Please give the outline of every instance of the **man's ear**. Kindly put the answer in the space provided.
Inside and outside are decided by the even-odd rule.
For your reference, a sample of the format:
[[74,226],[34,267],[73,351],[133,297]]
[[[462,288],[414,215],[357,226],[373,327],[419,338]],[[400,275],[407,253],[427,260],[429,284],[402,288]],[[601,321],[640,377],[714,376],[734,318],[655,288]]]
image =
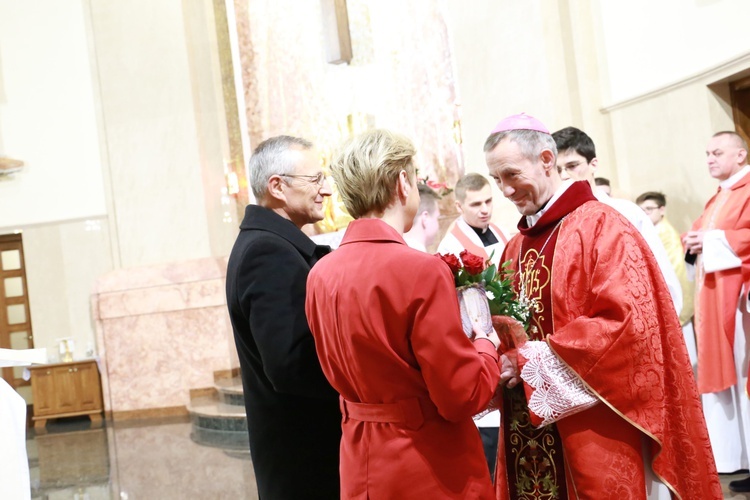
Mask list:
[[540,154],[540,158],[542,162],[545,172],[549,172],[552,170],[558,170],[555,161],[555,156],[550,149],[543,149]]
[[457,199],[455,202],[455,206],[459,214],[462,214],[463,212],[461,202],[460,203]]
[[596,170],[598,167],[598,158],[596,157],[594,157],[589,163],[590,166],[592,171],[592,174],[596,172]]
[[738,152],[738,163],[741,164],[745,163],[748,154],[747,150],[740,148]]
[[428,211],[425,210],[419,214],[419,222],[422,229],[426,229],[427,221],[429,215]]
[[284,191],[284,182],[280,175],[272,175],[269,179],[267,185],[267,191],[268,195],[275,199],[286,202],[286,195]]

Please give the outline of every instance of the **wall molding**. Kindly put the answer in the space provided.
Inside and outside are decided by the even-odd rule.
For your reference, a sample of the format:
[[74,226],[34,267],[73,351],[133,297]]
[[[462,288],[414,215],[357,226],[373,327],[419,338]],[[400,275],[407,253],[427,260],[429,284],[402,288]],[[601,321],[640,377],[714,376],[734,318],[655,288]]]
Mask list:
[[750,72],[750,50],[740,55],[682,79],[635,96],[608,105],[600,108],[601,112],[607,114],[673,91],[695,83],[705,83],[706,86],[718,83],[740,72],[746,71]]

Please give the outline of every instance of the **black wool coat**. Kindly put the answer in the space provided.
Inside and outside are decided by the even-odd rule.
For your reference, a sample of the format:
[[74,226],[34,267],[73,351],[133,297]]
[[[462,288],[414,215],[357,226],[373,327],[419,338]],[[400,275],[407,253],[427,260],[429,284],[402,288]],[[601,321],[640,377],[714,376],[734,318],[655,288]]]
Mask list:
[[251,454],[260,498],[270,500],[339,499],[339,447],[341,435],[341,418],[337,393],[329,384],[322,372],[304,310],[307,275],[312,265],[331,249],[316,244],[290,221],[261,206],[248,205],[228,263],[226,283],[227,302],[240,362],[246,405]]

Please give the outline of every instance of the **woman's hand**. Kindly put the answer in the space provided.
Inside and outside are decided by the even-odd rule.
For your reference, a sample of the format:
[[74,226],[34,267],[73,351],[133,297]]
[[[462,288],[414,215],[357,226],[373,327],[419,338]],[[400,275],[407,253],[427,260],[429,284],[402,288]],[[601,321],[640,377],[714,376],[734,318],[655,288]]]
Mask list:
[[490,341],[494,346],[496,351],[500,345],[500,340],[496,331],[492,328],[489,334],[482,329],[476,322],[473,325],[474,340],[479,339],[485,339]]

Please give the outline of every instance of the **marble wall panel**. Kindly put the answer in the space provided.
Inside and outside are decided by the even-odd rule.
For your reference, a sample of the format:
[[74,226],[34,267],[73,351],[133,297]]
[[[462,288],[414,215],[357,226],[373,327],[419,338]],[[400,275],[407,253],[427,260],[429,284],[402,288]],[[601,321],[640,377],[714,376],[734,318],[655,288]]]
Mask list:
[[224,278],[226,259],[201,259],[194,261],[111,272],[99,280],[92,302],[100,351],[105,408],[109,411],[118,412],[181,406],[189,403],[189,389],[212,387],[214,371],[226,370],[236,366],[236,357],[224,295]]

